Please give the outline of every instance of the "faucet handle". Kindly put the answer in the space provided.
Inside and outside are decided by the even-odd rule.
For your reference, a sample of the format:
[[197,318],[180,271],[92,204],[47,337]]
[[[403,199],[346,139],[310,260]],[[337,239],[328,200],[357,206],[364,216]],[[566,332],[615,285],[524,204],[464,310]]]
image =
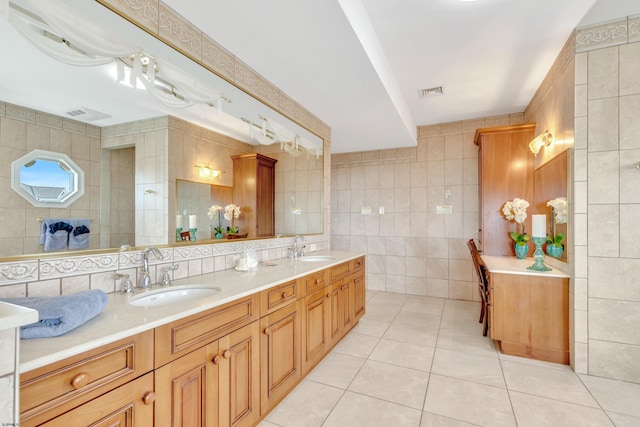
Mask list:
[[134,287],[129,275],[127,274],[122,274],[116,273],[115,276],[116,280],[120,279],[124,279],[121,290],[124,293],[128,294],[133,292],[134,291]]
[[162,287],[163,286],[170,286],[171,284],[171,276],[169,272],[177,270],[180,266],[178,264],[174,264],[170,266],[168,266],[163,268],[163,274],[161,282]]

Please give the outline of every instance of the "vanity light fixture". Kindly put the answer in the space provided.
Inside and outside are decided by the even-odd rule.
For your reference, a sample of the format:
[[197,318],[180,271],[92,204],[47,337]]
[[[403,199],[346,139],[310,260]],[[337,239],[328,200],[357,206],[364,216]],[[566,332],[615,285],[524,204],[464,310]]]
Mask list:
[[546,129],[545,132],[537,136],[532,140],[530,141],[529,146],[530,151],[535,155],[537,155],[543,146],[548,147],[553,143],[553,135]]
[[198,170],[198,175],[202,178],[214,178],[218,177],[219,180],[221,176],[224,172],[225,171],[210,168],[208,165],[201,166],[197,165],[194,166],[199,169]]

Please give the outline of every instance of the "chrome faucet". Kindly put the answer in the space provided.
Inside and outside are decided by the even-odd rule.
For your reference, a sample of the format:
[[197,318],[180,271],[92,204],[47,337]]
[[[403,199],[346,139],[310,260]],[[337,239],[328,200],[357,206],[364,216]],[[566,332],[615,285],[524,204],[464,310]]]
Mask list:
[[150,246],[144,250],[143,255],[143,265],[141,275],[141,286],[144,290],[151,286],[151,279],[149,271],[149,254],[153,253],[156,258],[160,260],[164,259],[161,253],[156,247]]
[[171,276],[169,272],[177,270],[180,266],[177,264],[173,264],[173,265],[166,267],[163,268],[163,275],[160,284],[163,286],[171,286],[172,282],[171,281]]
[[304,237],[300,235],[296,235],[294,239],[294,243],[293,248],[289,248],[292,253],[291,257],[296,258],[304,255],[304,251],[305,245],[299,246],[298,241],[299,243],[299,239],[303,244],[304,242]]

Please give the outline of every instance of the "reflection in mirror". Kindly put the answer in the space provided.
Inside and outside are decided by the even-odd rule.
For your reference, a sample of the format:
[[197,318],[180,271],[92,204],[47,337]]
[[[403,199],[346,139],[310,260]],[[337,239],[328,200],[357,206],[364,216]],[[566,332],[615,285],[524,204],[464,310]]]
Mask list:
[[12,162],[12,189],[17,192],[34,206],[39,207],[59,207],[63,208],[68,206],[84,194],[84,171],[65,154],[36,149]]
[[[322,146],[322,140],[308,131],[95,2],[64,1],[84,17],[81,21],[90,29],[99,21],[113,34],[175,65],[199,82],[218,89],[233,102],[203,108],[169,109],[139,86],[136,90],[112,79],[113,63],[92,67],[72,66],[53,59],[26,41],[6,19],[0,19],[0,41],[3,45],[3,77],[0,81],[0,128],[0,170],[10,171],[10,163],[35,148],[67,154],[85,173],[85,194],[67,207],[56,209],[34,207],[11,190],[8,172],[0,176],[0,190],[9,196],[0,201],[0,216],[15,227],[0,229],[0,257],[41,253],[42,249],[38,242],[40,223],[36,219],[46,217],[80,217],[92,219],[90,249],[117,248],[124,244],[135,246],[175,243],[176,197],[176,179],[204,181],[195,176],[196,164],[224,170],[221,181],[217,178],[209,182],[231,187],[232,168],[230,156],[239,153],[258,152],[278,159],[285,167],[277,171],[276,206],[276,233],[322,233],[322,157],[300,152],[293,143],[283,145],[291,154],[283,153],[281,144],[255,145],[260,136],[283,132],[276,126],[280,123]],[[9,13],[34,5],[45,7],[59,2],[31,2],[17,0],[10,2]],[[216,132],[215,140],[221,144],[212,149],[200,135]],[[71,21],[70,16],[58,11],[60,22]],[[31,28],[48,27],[37,19]],[[50,79],[42,79],[42,70],[46,70]],[[205,211],[196,215],[208,220]],[[180,174],[175,172],[179,160]],[[261,119],[268,116],[272,123]],[[247,116],[254,125],[247,124]]]
[[212,239],[212,228],[218,226],[219,219],[222,227],[226,227],[224,217],[216,218],[210,221],[206,214],[212,205],[218,205],[222,207],[232,203],[232,188],[227,186],[218,185],[189,181],[178,179],[176,183],[177,197],[176,236],[176,241],[181,241],[178,238],[180,231],[190,229],[190,219],[196,218],[195,223],[197,229],[195,238],[199,241]]
[[[544,164],[534,170],[534,197],[533,214],[546,214],[548,223],[547,228],[549,236],[553,236],[554,231],[556,237],[564,234],[564,239],[561,243],[566,249],[570,237],[567,233],[568,229],[566,221],[566,213],[559,223],[553,223],[552,207],[547,204],[559,198],[564,198],[566,202],[567,193],[568,173],[568,149],[561,153]],[[553,256],[567,262],[567,250],[562,250],[561,254],[550,249],[548,243],[545,251],[548,255]],[[560,218],[557,214],[555,218]]]

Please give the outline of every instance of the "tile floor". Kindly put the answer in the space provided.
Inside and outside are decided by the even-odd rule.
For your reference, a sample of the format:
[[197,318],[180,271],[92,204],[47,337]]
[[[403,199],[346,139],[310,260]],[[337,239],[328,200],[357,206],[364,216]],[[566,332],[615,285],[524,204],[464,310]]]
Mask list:
[[481,335],[478,303],[382,292],[368,291],[367,313],[360,322],[258,427],[291,426],[398,427],[465,426],[576,427],[599,426],[640,427],[640,385],[576,374],[567,366],[529,360],[500,354],[489,339]]

